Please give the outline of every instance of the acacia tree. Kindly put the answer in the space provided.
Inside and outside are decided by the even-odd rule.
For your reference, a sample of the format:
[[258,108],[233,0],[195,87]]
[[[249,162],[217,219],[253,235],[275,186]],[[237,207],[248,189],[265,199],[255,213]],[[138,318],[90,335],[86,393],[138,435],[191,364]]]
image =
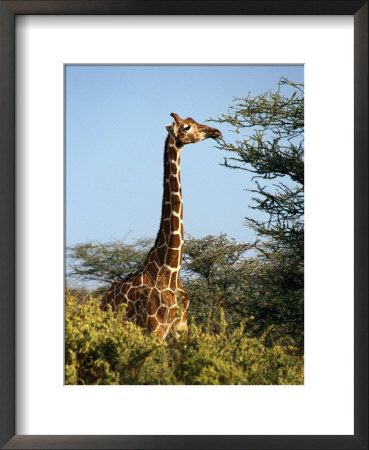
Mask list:
[[225,233],[216,236],[210,235],[197,239],[190,236],[185,240],[182,268],[182,282],[191,300],[190,315],[194,317],[197,323],[205,325],[208,331],[219,328],[220,310],[224,311],[228,323],[231,328],[238,325],[245,316],[244,306],[241,299],[245,288],[245,283],[253,279],[247,276],[253,266],[253,260],[247,257],[247,251],[253,247],[249,244],[238,243],[233,239],[229,239]]
[[126,244],[121,241],[115,241],[106,243],[94,242],[83,243],[68,247],[67,252],[68,269],[67,273],[68,277],[72,279],[94,281],[102,283],[109,283],[124,280],[128,274],[135,272],[143,262],[152,244],[152,239],[145,238],[135,240],[132,244]]
[[223,165],[229,169],[251,171],[253,186],[246,189],[254,194],[251,208],[261,212],[262,218],[246,217],[248,224],[255,230],[258,240],[259,259],[262,269],[259,273],[260,283],[258,290],[248,301],[260,333],[271,325],[275,326],[274,331],[277,337],[287,333],[290,339],[302,349],[303,339],[303,278],[304,238],[304,98],[303,85],[282,77],[275,92],[269,91],[254,97],[250,93],[244,98],[235,98],[227,113],[211,121],[231,125],[233,131],[241,137],[232,142],[220,141],[218,148],[229,152],[230,156],[224,158]]

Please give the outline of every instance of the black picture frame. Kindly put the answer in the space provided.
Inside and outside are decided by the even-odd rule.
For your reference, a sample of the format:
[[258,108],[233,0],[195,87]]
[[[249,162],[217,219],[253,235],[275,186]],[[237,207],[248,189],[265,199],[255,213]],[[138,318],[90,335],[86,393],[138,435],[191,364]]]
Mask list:
[[[170,0],[56,0],[26,1],[16,0],[0,1],[0,251],[0,442],[1,448],[12,449],[154,449],[158,448],[167,449],[368,449],[368,229],[368,0],[230,0],[223,2],[216,0],[187,0],[181,3]],[[15,435],[15,298],[16,289],[15,268],[15,227],[16,223],[15,202],[15,17],[21,14],[121,14],[126,15],[137,14],[156,15],[160,14],[263,15],[354,15],[355,68],[354,105],[355,123],[354,130],[355,210],[354,271],[355,343],[354,435],[292,436],[252,436],[248,435],[226,436],[136,436],[132,435],[116,436],[20,436]]]

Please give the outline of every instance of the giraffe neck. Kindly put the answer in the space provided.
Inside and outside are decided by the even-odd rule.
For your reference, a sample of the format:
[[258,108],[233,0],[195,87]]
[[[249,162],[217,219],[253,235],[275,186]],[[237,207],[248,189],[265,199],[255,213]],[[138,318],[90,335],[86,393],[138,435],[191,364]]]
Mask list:
[[178,270],[178,273],[181,263],[184,242],[183,233],[183,211],[180,172],[180,155],[182,147],[177,145],[174,138],[168,135],[165,143],[164,154],[164,170],[162,210],[160,225],[154,246],[150,252],[148,258],[156,261],[160,268],[165,265]]

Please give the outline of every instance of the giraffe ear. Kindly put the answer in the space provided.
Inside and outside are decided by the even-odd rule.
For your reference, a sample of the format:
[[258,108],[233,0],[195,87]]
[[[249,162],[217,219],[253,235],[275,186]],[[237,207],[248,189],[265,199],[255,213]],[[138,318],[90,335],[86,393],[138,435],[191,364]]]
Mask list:
[[174,133],[173,126],[171,125],[166,125],[165,127],[169,134],[174,137]]

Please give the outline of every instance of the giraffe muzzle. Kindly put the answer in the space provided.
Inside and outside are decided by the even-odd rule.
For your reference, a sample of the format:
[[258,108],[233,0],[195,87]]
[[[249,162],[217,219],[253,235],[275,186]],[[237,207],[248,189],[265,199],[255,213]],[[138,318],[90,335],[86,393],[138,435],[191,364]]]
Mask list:
[[217,129],[214,128],[210,130],[209,135],[210,138],[217,139],[221,137],[222,135],[222,133]]

